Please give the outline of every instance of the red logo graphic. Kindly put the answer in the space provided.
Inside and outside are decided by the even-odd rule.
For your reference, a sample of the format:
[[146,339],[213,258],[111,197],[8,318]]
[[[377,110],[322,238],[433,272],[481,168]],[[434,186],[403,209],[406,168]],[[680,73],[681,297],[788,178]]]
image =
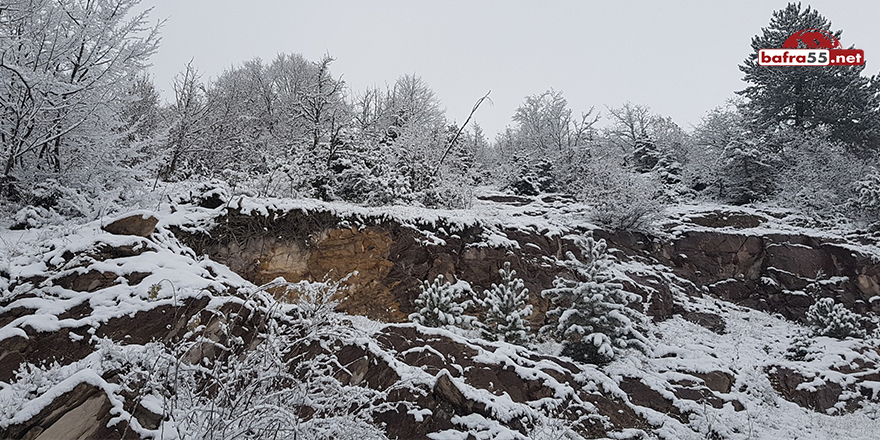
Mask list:
[[843,49],[840,43],[830,31],[819,29],[804,29],[789,36],[783,44],[781,49],[760,49],[758,56],[758,64],[764,66],[817,66],[840,65],[863,65],[865,61],[863,49]]
[[800,48],[817,49],[842,49],[839,42],[830,31],[818,29],[805,29],[791,35],[783,44],[781,48],[787,48],[796,49]]

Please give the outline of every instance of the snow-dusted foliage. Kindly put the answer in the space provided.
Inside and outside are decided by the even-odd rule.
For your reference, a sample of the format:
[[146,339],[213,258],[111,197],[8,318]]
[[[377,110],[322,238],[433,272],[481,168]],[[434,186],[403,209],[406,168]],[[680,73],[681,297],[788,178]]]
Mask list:
[[585,165],[579,179],[574,180],[571,186],[577,198],[593,207],[589,217],[591,221],[614,230],[644,230],[649,228],[664,206],[658,190],[660,183],[650,174],[640,174],[615,165],[607,160],[596,160]]
[[800,2],[791,2],[784,8],[773,12],[769,25],[751,39],[752,51],[738,68],[746,75],[742,78],[750,85],[737,93],[747,99],[742,106],[750,124],[762,131],[779,127],[791,127],[799,131],[808,132],[818,128],[827,132],[830,140],[844,142],[853,153],[862,157],[875,157],[878,138],[877,86],[876,77],[863,76],[864,66],[826,69],[785,69],[767,68],[759,64],[757,54],[760,49],[781,47],[788,37],[803,28],[839,36],[844,31],[832,29],[832,22],[808,5],[803,6]]
[[836,304],[832,298],[821,298],[811,305],[806,314],[806,318],[808,322],[813,328],[817,335],[833,337],[841,339],[848,337],[865,337],[866,333],[860,326],[858,316],[854,313],[845,308],[844,304]]
[[[211,438],[318,438],[322,439],[357,438],[382,439],[385,434],[371,422],[369,410],[378,393],[363,388],[345,385],[334,378],[332,354],[322,354],[306,359],[299,357],[308,345],[317,343],[319,336],[346,330],[331,315],[323,322],[303,317],[291,322],[275,318],[268,319],[258,345],[241,356],[230,356],[223,361],[212,363],[206,376],[197,365],[186,365],[177,374],[176,385],[178,394],[171,409],[180,432]],[[301,291],[304,286],[298,286],[294,288]],[[313,332],[320,328],[320,334]]]
[[130,165],[138,155],[135,146],[126,142],[120,114],[130,99],[130,87],[145,67],[147,60],[158,48],[158,26],[150,26],[149,10],[139,11],[139,0],[118,0],[94,2],[68,2],[4,0],[0,22],[0,106],[0,160],[2,167],[0,178],[0,193],[15,199],[18,189],[25,189],[45,178],[58,178],[64,185],[90,190],[105,191],[138,173]]
[[563,263],[574,275],[575,279],[557,278],[554,282],[554,288],[543,291],[542,295],[551,300],[552,305],[546,316],[556,321],[544,326],[541,331],[564,344],[563,354],[578,360],[599,364],[608,363],[621,349],[632,348],[648,351],[648,341],[637,327],[645,319],[643,314],[628,306],[640,302],[640,296],[623,290],[622,284],[613,281],[610,272],[611,261],[604,239],[596,240],[589,236],[573,238],[583,254],[580,260],[573,252],[568,252],[567,258]]
[[874,220],[880,212],[880,173],[876,168],[872,168],[863,178],[854,183],[855,196],[850,200],[850,204],[856,212],[867,217],[873,216]]
[[854,192],[854,184],[858,190],[857,178],[864,167],[863,162],[847,150],[842,143],[830,141],[823,136],[815,135],[797,135],[793,133],[790,140],[785,147],[784,161],[786,165],[779,175],[777,187],[779,191],[775,200],[781,205],[808,214],[831,216],[847,214],[850,207],[845,201],[851,198]]
[[485,322],[481,326],[483,335],[486,339],[503,341],[516,344],[522,344],[528,340],[530,328],[528,322],[528,318],[532,311],[532,306],[528,304],[528,291],[525,287],[522,279],[516,277],[516,271],[512,269],[509,262],[505,262],[499,273],[501,280],[500,284],[492,284],[491,289],[484,291],[485,297],[480,300],[480,304],[487,309]]
[[540,94],[526,97],[524,102],[516,111],[513,117],[515,126],[498,135],[496,142],[496,149],[503,163],[503,174],[501,184],[517,194],[528,195],[536,195],[541,192],[567,190],[559,185],[568,180],[569,169],[574,158],[579,157],[579,152],[592,141],[596,131],[593,126],[597,120],[591,109],[577,117],[569,107],[561,91],[551,89]]
[[720,193],[723,198],[731,203],[738,205],[765,200],[776,192],[777,171],[779,167],[777,156],[768,151],[759,139],[736,139],[728,143],[724,148],[723,153],[722,177]]
[[433,282],[423,281],[422,290],[415,302],[417,311],[409,315],[409,319],[416,323],[430,327],[457,326],[464,324],[467,320],[463,315],[466,304],[459,302],[461,294],[452,284],[444,280],[443,275],[438,275]]
[[[108,339],[102,339],[96,352],[70,365],[51,364],[39,366],[23,364],[12,383],[0,392],[0,426],[28,411],[21,405],[46,394],[63,382],[86,381],[104,387],[117,408],[113,410],[131,424],[129,428],[148,437],[164,432],[162,438],[195,439],[299,439],[385,439],[385,434],[373,423],[371,409],[381,393],[367,388],[342,383],[334,377],[337,364],[332,351],[306,355],[311,346],[318,346],[329,338],[344,338],[352,327],[342,325],[341,316],[324,306],[326,297],[334,293],[335,284],[305,282],[293,284],[278,280],[262,287],[232,309],[247,312],[243,314],[215,311],[208,323],[198,320],[212,314],[195,315],[187,324],[189,338],[173,345],[157,342],[140,345],[120,344]],[[136,419],[124,411],[134,403],[164,417],[157,430],[148,430],[136,423]],[[301,296],[295,306],[281,305],[270,298],[264,289],[287,289]],[[240,319],[252,312],[262,317],[257,329]],[[117,394],[137,393],[137,400],[124,405]],[[118,384],[108,384],[99,378],[111,371],[118,377]]]

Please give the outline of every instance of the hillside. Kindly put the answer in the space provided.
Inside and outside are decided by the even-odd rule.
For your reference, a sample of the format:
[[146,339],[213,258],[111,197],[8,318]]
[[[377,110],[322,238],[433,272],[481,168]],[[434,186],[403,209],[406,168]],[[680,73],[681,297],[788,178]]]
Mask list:
[[[880,355],[876,337],[836,339],[815,335],[804,322],[809,306],[827,296],[859,315],[861,329],[874,336],[880,299],[880,254],[877,235],[844,229],[780,211],[700,205],[669,208],[650,233],[611,232],[586,222],[583,207],[561,196],[517,197],[484,191],[469,210],[439,210],[397,206],[370,209],[342,203],[238,197],[206,203],[203,197],[84,224],[2,231],[0,338],[0,437],[45,439],[76,434],[81,438],[266,438],[272,435],[303,438],[660,438],[665,439],[872,438],[879,427]],[[642,299],[636,306],[647,318],[639,323],[651,346],[649,353],[627,350],[606,365],[583,363],[561,355],[562,345],[542,336],[522,346],[482,339],[479,331],[454,327],[434,328],[408,323],[422,282],[443,275],[467,295],[478,295],[498,281],[498,268],[509,261],[530,292],[532,330],[545,325],[550,302],[540,294],[558,277],[572,276],[564,262],[567,252],[577,253],[576,238],[588,235],[608,242],[614,280]],[[467,311],[481,319],[485,312],[474,306]]]

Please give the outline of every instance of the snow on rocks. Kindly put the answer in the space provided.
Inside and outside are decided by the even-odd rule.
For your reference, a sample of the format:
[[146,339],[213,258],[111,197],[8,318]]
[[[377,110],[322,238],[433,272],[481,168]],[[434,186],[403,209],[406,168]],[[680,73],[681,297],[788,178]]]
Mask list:
[[[196,422],[199,412],[169,411],[161,383],[171,383],[157,365],[184,365],[203,374],[219,361],[243,369],[251,358],[253,377],[269,380],[268,371],[295,382],[312,402],[294,401],[295,411],[285,413],[271,401],[266,407],[312,426],[325,422],[347,427],[384,423],[384,436],[406,438],[651,438],[674,439],[723,438],[872,438],[879,430],[880,357],[875,339],[797,338],[808,330],[795,322],[702,295],[742,280],[737,273],[702,271],[696,266],[735,268],[768,288],[782,289],[808,274],[819,288],[831,292],[850,282],[869,286],[874,273],[799,272],[784,258],[834,248],[834,256],[870,263],[873,245],[781,225],[780,217],[760,212],[701,214],[697,208],[682,211],[664,236],[604,232],[584,222],[576,207],[535,198],[525,204],[478,200],[474,211],[438,211],[410,207],[370,208],[305,200],[288,201],[230,198],[224,207],[161,206],[149,233],[110,234],[99,221],[75,227],[0,232],[0,369],[0,436],[19,437],[33,430],[70,429],[68,413],[97,420],[99,429],[126,429],[142,437],[186,438],[187,416]],[[480,268],[489,256],[500,261],[516,256],[555,269],[554,253],[563,252],[563,235],[591,230],[615,248],[614,278],[643,297],[645,309],[656,319],[643,325],[654,348],[650,355],[627,351],[602,369],[555,355],[559,348],[545,341],[526,347],[477,339],[476,334],[409,324],[385,324],[359,316],[305,317],[295,304],[283,304],[221,263],[182,243],[178,236],[196,232],[216,240],[225,212],[279,219],[294,212],[309,221],[328,213],[342,227],[357,228],[393,220],[414,232],[427,231],[422,240],[407,241],[408,257],[427,248],[458,248],[473,254],[467,265]],[[773,235],[773,249],[752,260],[748,239],[725,238],[712,245],[669,250],[662,259],[664,241],[717,232],[742,237]],[[306,321],[313,323],[304,337],[286,345],[268,335]],[[272,359],[310,366],[308,372],[264,369]],[[462,246],[467,233],[476,233],[488,246]],[[763,258],[780,260],[753,274],[747,270]],[[729,249],[731,260],[705,258],[708,252]],[[355,407],[362,418],[326,412]],[[446,272],[463,273],[448,261],[438,259]],[[802,288],[798,297],[810,298],[810,289]],[[303,410],[313,419],[297,419]],[[484,269],[497,278],[497,267]]]

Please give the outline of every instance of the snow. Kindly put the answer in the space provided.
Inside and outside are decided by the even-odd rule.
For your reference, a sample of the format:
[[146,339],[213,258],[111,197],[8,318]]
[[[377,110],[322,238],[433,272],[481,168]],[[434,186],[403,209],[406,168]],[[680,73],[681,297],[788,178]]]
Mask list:
[[108,397],[112,396],[118,386],[105,382],[93,369],[82,369],[77,371],[34,399],[24,402],[12,418],[0,420],[0,426],[8,426],[25,422],[37,415],[40,411],[65,393],[72,391],[78,385],[84,383],[90,384],[104,390],[108,395]]
[[[678,317],[647,325],[653,350],[649,355],[628,350],[604,368],[578,364],[574,384],[561,381],[549,372],[567,372],[559,363],[534,353],[557,354],[558,344],[539,342],[528,347],[473,339],[474,333],[456,329],[418,327],[419,332],[445,337],[475,350],[474,362],[508,367],[524,380],[536,380],[553,390],[553,396],[527,403],[514,402],[509,395],[476,388],[453,376],[452,381],[467,398],[483,402],[492,418],[477,413],[453,418],[456,429],[432,433],[430,438],[526,438],[502,422],[525,416],[552,433],[554,421],[540,414],[575,402],[594,413],[599,409],[579,398],[574,385],[621,399],[653,425],[652,432],[665,439],[699,439],[714,431],[731,440],[761,438],[875,438],[880,429],[880,404],[868,401],[853,413],[819,414],[782,399],[770,384],[764,370],[775,367],[792,368],[810,379],[798,387],[809,391],[828,383],[851,384],[868,373],[846,373],[866,360],[880,364],[880,354],[871,348],[877,340],[813,338],[806,361],[786,360],[793,336],[808,331],[801,326],[772,315],[709,298],[682,297],[687,281],[675,276],[668,268],[620,256],[611,267],[614,280],[632,280],[631,275],[651,275],[665,281],[689,310],[703,310],[724,316],[728,332],[720,335]],[[0,341],[68,328],[71,342],[101,344],[94,330],[113,318],[137,313],[192,298],[210,297],[209,309],[246,300],[233,296],[219,297],[209,292],[252,291],[257,288],[221,264],[197,256],[170,233],[171,227],[208,233],[224,210],[177,206],[175,213],[166,203],[155,212],[161,218],[156,232],[149,238],[110,235],[99,228],[110,220],[24,231],[0,231],[0,268],[16,280],[53,273],[52,281],[71,273],[104,272],[118,276],[116,284],[91,292],[77,292],[47,283],[20,283],[9,293],[7,280],[0,278],[0,293],[9,300],[0,310],[0,315],[20,306],[31,311],[0,328]],[[536,199],[524,207],[477,200],[471,210],[433,210],[404,206],[373,208],[303,199],[295,200],[237,198],[230,206],[243,212],[277,216],[293,210],[331,212],[353,225],[387,218],[422,232],[425,246],[443,244],[443,237],[469,227],[482,226],[485,246],[513,249],[520,245],[504,232],[521,229],[555,238],[595,228],[583,219],[578,206],[553,206]],[[49,367],[43,379],[25,375],[20,384],[0,384],[0,403],[9,403],[0,422],[4,426],[28,419],[58,396],[84,382],[99,386],[110,396],[116,420],[128,420],[120,404],[118,386],[104,382],[98,357],[92,355],[70,366]],[[397,353],[379,346],[373,338],[384,325],[360,316],[346,316],[356,344],[390,365],[406,385],[431,388],[439,376],[400,361],[409,352],[429,352],[444,360],[449,371],[464,372],[453,357],[428,345]],[[731,208],[735,212],[761,216],[765,221],[755,229],[730,229],[742,234],[801,234],[830,239],[857,255],[878,256],[877,245],[848,241],[847,231],[794,227],[762,208]],[[676,398],[671,384],[684,381],[702,383],[696,375],[718,371],[735,376],[732,392],[720,397],[727,402],[719,410],[702,403]],[[656,411],[632,404],[618,385],[623,377],[637,378],[691,416],[686,424]],[[712,211],[712,205],[674,207],[666,214],[681,221],[670,234],[709,230],[696,224],[685,224],[688,217]],[[135,256],[99,261],[87,256],[103,246],[129,247],[142,252]],[[156,414],[162,413],[164,403],[155,395],[145,394],[139,403]],[[86,303],[93,311],[82,318],[58,319],[63,312]],[[406,412],[418,423],[433,415],[429,409],[413,407]],[[28,379],[40,383],[38,395],[20,394]],[[861,381],[861,386],[876,397],[880,392],[880,381]],[[176,436],[173,421],[164,421],[160,429],[168,439]],[[128,276],[137,272],[149,274],[136,285],[128,285]],[[471,286],[462,280],[450,287],[459,292],[472,292]],[[609,433],[610,438],[638,437],[635,431]],[[844,276],[821,281],[830,285],[848,281]],[[746,411],[734,411],[733,399],[742,403]],[[145,349],[132,346],[124,350]]]

